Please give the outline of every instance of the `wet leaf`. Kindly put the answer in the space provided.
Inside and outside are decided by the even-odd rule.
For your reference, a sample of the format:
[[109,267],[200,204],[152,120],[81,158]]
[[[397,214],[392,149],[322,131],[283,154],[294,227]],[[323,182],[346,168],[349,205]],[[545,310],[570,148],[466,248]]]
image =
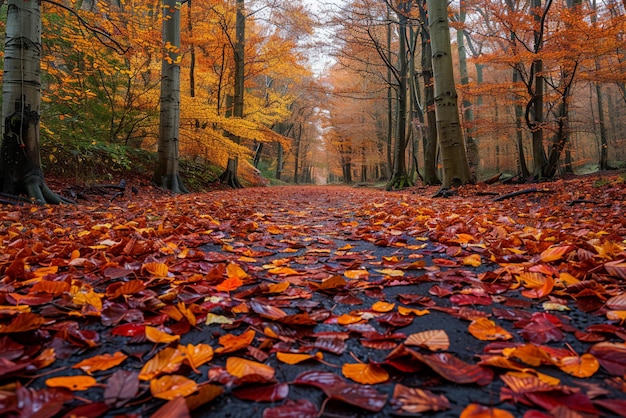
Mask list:
[[179,346],[179,349],[185,357],[184,363],[185,362],[197,373],[199,372],[197,368],[213,359],[214,351],[210,345],[201,343],[197,345],[189,344],[186,346]]
[[116,366],[122,363],[128,356],[118,351],[113,354],[105,354],[96,356],[83,360],[71,367],[81,369],[85,372],[89,374],[93,372],[98,371],[107,370]]
[[105,403],[113,407],[117,408],[122,406],[133,399],[139,391],[139,383],[138,374],[139,373],[125,370],[118,370],[108,379],[104,393],[104,397]]
[[558,359],[558,367],[563,371],[573,376],[580,378],[587,378],[592,376],[597,372],[600,367],[600,365],[593,355],[586,353],[580,356],[569,356]]
[[87,390],[97,384],[97,382],[94,377],[88,376],[61,376],[47,379],[45,383],[48,387],[55,388],[64,388],[68,389],[72,391],[82,391]]
[[257,402],[276,402],[287,398],[289,391],[289,385],[285,383],[276,383],[272,384],[248,385],[238,387],[233,390],[233,395],[239,399]]
[[[197,391],[198,387],[195,381],[179,375],[167,375],[150,381],[150,391],[154,397],[167,400],[172,400],[178,397],[185,397]],[[185,408],[187,408],[186,404],[183,402]]]
[[276,358],[280,361],[284,363],[293,365],[294,364],[298,364],[305,361],[313,359],[319,360],[323,359],[323,355],[319,352],[314,355],[307,354],[301,353],[296,353],[276,352]]
[[239,378],[251,375],[257,375],[268,381],[273,379],[275,372],[273,368],[264,364],[248,360],[238,357],[229,357],[226,362],[226,370],[232,375]]
[[342,372],[344,376],[358,383],[370,385],[386,382],[389,378],[389,374],[380,366],[373,364],[365,364],[361,363],[351,364],[347,363],[342,366]]
[[477,318],[472,321],[468,328],[469,332],[476,338],[483,341],[496,340],[509,340],[514,337],[507,331],[492,321],[486,318]]
[[139,374],[139,380],[150,380],[162,373],[172,373],[178,371],[185,358],[184,354],[178,349],[170,347],[165,347],[152,358],[145,363]]
[[146,326],[145,331],[146,338],[150,341],[157,344],[161,343],[168,344],[172,342],[180,341],[180,336],[176,335],[171,335],[154,327]]
[[248,330],[239,335],[227,334],[219,338],[219,343],[223,346],[217,348],[214,352],[221,354],[235,352],[247,348],[251,344],[254,339],[256,333],[252,330]]

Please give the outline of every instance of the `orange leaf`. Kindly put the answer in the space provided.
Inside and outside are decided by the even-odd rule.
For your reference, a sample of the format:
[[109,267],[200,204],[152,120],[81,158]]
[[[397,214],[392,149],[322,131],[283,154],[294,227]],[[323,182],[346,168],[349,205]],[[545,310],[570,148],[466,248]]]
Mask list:
[[357,323],[361,321],[362,317],[358,315],[343,314],[337,318],[337,323],[341,325],[347,325]]
[[169,343],[177,341],[181,338],[177,335],[171,335],[156,328],[150,326],[146,326],[145,329],[146,338],[150,341],[156,343],[156,344],[161,343],[169,344]]
[[550,355],[544,350],[537,346],[533,344],[525,344],[525,345],[512,349],[510,352],[505,349],[504,354],[508,357],[516,358],[520,360],[526,364],[536,367],[540,366],[542,364],[551,364],[552,362]]
[[243,282],[240,278],[236,277],[229,277],[229,278],[225,280],[221,283],[216,286],[216,289],[220,291],[230,291],[235,290],[242,286]]
[[280,361],[284,363],[292,365],[296,364],[312,359],[322,359],[323,357],[322,353],[319,352],[314,355],[307,354],[301,353],[296,353],[276,352],[276,358]]
[[432,351],[441,350],[446,350],[449,348],[450,344],[449,338],[447,334],[444,330],[428,330],[425,331],[409,335],[404,343],[406,345],[423,347]]
[[226,370],[233,376],[240,378],[251,375],[257,375],[267,380],[273,379],[275,372],[273,368],[264,364],[258,362],[252,361],[237,357],[229,357],[226,362]]
[[82,369],[85,373],[91,374],[91,372],[98,371],[107,370],[120,364],[125,360],[128,356],[119,351],[118,351],[113,354],[108,354],[99,355],[83,360],[71,367]]
[[279,267],[273,268],[269,270],[268,271],[269,274],[279,275],[283,275],[287,276],[292,275],[296,275],[300,274],[299,272],[291,268],[282,266],[284,267]]
[[185,362],[198,374],[198,367],[212,360],[214,353],[213,349],[210,345],[206,344],[199,344],[195,346],[191,344],[186,345],[188,346],[179,346],[180,351],[185,355]]
[[248,275],[240,266],[234,263],[231,263],[227,266],[226,270],[228,278],[234,278],[243,279],[247,277]]
[[58,281],[42,280],[42,281],[35,283],[30,290],[29,294],[40,293],[44,293],[49,294],[54,296],[58,296],[66,292],[70,292],[70,286],[68,282],[62,281]]
[[463,265],[475,267],[478,267],[482,264],[480,255],[478,254],[473,254],[463,258]]
[[141,271],[145,273],[146,272],[153,276],[160,277],[167,277],[169,271],[167,265],[163,263],[153,262],[142,264]]
[[364,269],[359,269],[357,270],[347,270],[344,272],[344,276],[350,279],[367,279],[369,275],[368,271]]
[[447,398],[443,395],[436,395],[429,391],[405,386],[401,384],[396,384],[393,394],[393,403],[398,405],[401,411],[410,414],[418,414],[429,411],[442,411],[450,409],[450,404]]
[[219,343],[224,347],[219,347],[214,351],[217,353],[229,353],[237,351],[246,348],[251,344],[254,339],[256,333],[252,330],[248,330],[237,336],[231,334],[227,334],[219,338]]
[[155,356],[145,363],[140,372],[139,377],[140,380],[150,380],[162,373],[169,373],[176,372],[180,367],[185,358],[184,354],[178,349],[170,347],[166,347],[155,355]]
[[394,303],[390,303],[382,301],[377,301],[379,302],[374,303],[371,309],[375,312],[384,313],[392,311],[394,309],[395,305]]
[[514,418],[514,415],[507,411],[501,409],[488,407],[478,404],[473,403],[468,405],[461,413],[460,418]]
[[560,358],[557,364],[561,370],[573,376],[580,378],[588,378],[595,374],[599,369],[600,365],[594,356],[588,353],[586,353],[581,356],[569,356]]
[[197,391],[198,387],[196,382],[183,376],[177,375],[167,375],[158,379],[150,380],[150,390],[153,396],[160,399],[171,400],[177,397],[185,397]]
[[495,322],[483,317],[473,319],[467,330],[476,338],[483,341],[500,340],[508,340],[514,337],[507,331],[501,327],[496,325]]
[[344,364],[342,367],[342,372],[344,376],[362,384],[377,384],[386,382],[389,378],[389,374],[381,367],[377,365],[371,364],[356,363],[354,364]]
[[268,289],[265,293],[275,293],[279,294],[285,291],[291,285],[289,282],[285,281],[286,282],[278,283],[272,283],[268,285]]
[[96,385],[97,383],[96,379],[90,376],[62,376],[46,379],[45,384],[49,387],[61,387],[66,388],[73,391],[79,391],[86,390]]
[[25,332],[30,330],[37,329],[42,325],[48,322],[46,319],[36,314],[29,312],[21,313],[14,318],[8,325],[0,324],[0,334]]
[[565,255],[572,251],[575,247],[571,245],[566,245],[564,246],[552,247],[545,250],[541,253],[540,258],[540,262],[546,263],[559,260]]
[[409,308],[402,306],[398,306],[398,312],[400,315],[404,315],[404,316],[412,314],[416,316],[422,316],[430,313],[430,311],[426,309],[425,310],[421,310],[410,308]]

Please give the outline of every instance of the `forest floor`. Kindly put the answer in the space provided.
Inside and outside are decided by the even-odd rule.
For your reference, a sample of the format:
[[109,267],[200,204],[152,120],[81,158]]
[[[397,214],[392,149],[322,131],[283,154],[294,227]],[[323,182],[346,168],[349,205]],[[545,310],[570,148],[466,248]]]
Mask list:
[[393,416],[482,417],[589,417],[626,416],[626,174],[614,172],[530,185],[481,185],[461,187],[447,197],[433,198],[438,188],[415,188],[392,192],[343,186],[294,186],[221,190],[173,197],[144,183],[128,180],[125,189],[103,187],[79,188],[52,181],[52,188],[78,200],[77,206],[0,205],[0,417],[106,416],[111,417],[389,417]]

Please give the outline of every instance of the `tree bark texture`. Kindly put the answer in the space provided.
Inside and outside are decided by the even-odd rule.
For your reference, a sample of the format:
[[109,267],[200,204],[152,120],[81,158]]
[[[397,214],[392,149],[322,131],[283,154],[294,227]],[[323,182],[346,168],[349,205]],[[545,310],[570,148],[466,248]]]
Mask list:
[[458,105],[458,98],[454,82],[447,8],[447,2],[436,0],[427,0],[433,62],[435,105],[435,109],[437,120],[437,131],[441,150],[443,170],[443,187],[448,188],[453,185],[470,183],[472,179],[467,158],[463,134],[461,126]]
[[41,90],[40,69],[41,51],[41,16],[40,1],[8,0],[4,59],[2,122],[2,144],[0,148],[0,190],[5,193],[15,195],[26,194],[37,203],[60,203],[65,200],[54,194],[45,183],[41,164],[39,142]]
[[179,142],[180,106],[180,2],[172,0],[165,0],[163,4],[163,19],[162,28],[164,49],[163,53],[160,102],[160,132],[158,146],[158,160],[154,175],[154,180],[157,185],[170,190],[175,193],[188,193],[179,176]]

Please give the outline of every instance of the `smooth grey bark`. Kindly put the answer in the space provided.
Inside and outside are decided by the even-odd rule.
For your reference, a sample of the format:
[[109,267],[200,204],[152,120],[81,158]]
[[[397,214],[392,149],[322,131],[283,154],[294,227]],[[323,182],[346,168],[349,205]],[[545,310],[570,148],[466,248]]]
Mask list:
[[158,145],[158,159],[154,174],[154,180],[157,185],[170,190],[175,193],[187,193],[188,191],[181,181],[179,174],[179,142],[180,108],[180,12],[181,2],[173,0],[164,0],[163,5],[162,33],[164,47],[162,65],[160,103],[160,129]]
[[40,130],[41,74],[40,66],[42,49],[41,40],[41,16],[40,1],[8,0],[7,5],[7,17],[4,56],[2,122],[2,143],[0,147],[0,191],[13,195],[25,194],[38,204],[49,203],[56,204],[67,201],[51,191],[46,184],[41,166],[39,139]]
[[437,150],[438,146],[434,94],[433,74],[432,63],[432,51],[430,39],[430,32],[427,30],[428,26],[428,16],[425,8],[426,0],[424,0],[420,7],[420,13],[424,25],[421,32],[422,46],[422,76],[424,84],[424,98],[426,110],[426,133],[423,138],[424,159],[423,180],[424,184],[429,185],[437,185],[442,184],[437,173]]
[[[234,59],[235,66],[234,73],[234,91],[232,116],[242,118],[244,113],[245,56],[245,0],[236,0],[236,15],[235,30]],[[230,157],[226,168],[220,177],[220,181],[234,188],[242,188],[243,186],[239,180],[238,175],[238,157]],[[239,144],[241,140],[237,137],[233,137],[234,141]]]
[[412,185],[412,180],[407,172],[406,163],[407,125],[407,119],[408,99],[407,101],[409,68],[407,57],[407,38],[408,16],[411,6],[411,1],[406,0],[402,0],[398,6],[397,12],[399,23],[398,38],[399,36],[398,49],[398,69],[397,110],[396,133],[395,152],[392,176],[386,187],[387,190],[399,189],[407,187]]
[[438,0],[427,0],[432,51],[435,103],[435,111],[437,119],[437,132],[441,150],[443,173],[443,188],[449,188],[453,185],[470,183],[472,179],[467,158],[464,137],[460,122],[458,103],[458,97],[455,86],[452,59],[447,7],[447,2]]
[[[461,28],[457,29],[457,46],[459,58],[459,69],[462,86],[469,86],[469,78],[467,64],[467,55],[465,43],[465,39],[469,36],[464,28],[467,12],[467,3],[461,0],[459,8],[459,21]],[[473,129],[469,127],[465,130],[465,139],[467,150],[467,156],[473,183],[477,180],[477,174],[479,163],[479,155],[478,146],[473,134]],[[464,111],[463,114],[465,123],[471,125],[474,120],[474,115],[472,103],[464,97],[462,102]]]

